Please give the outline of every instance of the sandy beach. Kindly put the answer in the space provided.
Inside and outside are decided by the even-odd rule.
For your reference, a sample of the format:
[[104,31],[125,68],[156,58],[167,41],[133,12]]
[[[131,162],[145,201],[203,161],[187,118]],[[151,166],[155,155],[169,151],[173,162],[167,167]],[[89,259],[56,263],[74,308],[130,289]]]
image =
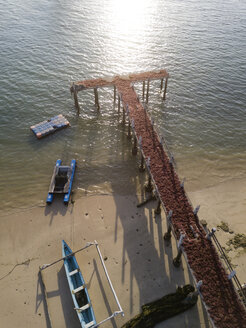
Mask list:
[[[44,305],[44,299],[38,274],[40,265],[52,262],[61,257],[61,240],[65,239],[73,250],[80,249],[86,242],[97,240],[118,297],[125,313],[124,318],[118,317],[104,325],[106,327],[119,327],[135,315],[139,313],[141,305],[159,298],[169,293],[174,292],[177,286],[189,283],[191,278],[184,262],[180,268],[175,268],[172,263],[172,259],[177,254],[176,245],[173,237],[171,246],[166,247],[163,242],[163,235],[166,230],[166,221],[163,212],[159,216],[154,216],[155,202],[151,202],[146,206],[139,208],[135,207],[140,198],[135,195],[125,196],[111,194],[87,196],[78,199],[67,207],[62,204],[61,199],[56,199],[51,206],[43,206],[1,216],[0,224],[1,262],[0,270],[1,302],[0,321],[3,327],[26,327],[30,326],[47,327],[47,314]],[[43,275],[48,297],[48,309],[51,317],[52,327],[79,327],[79,323],[72,304],[62,262],[43,271]],[[97,254],[95,248],[91,247],[87,250],[76,255],[89,290],[97,321],[102,320],[118,308],[109,288]],[[159,324],[158,327],[209,327],[207,316],[199,301],[197,306],[182,314]]]
[[[155,215],[156,202],[152,201],[140,208],[136,206],[145,196],[132,194],[127,196],[114,194],[88,195],[78,198],[74,196],[75,202],[67,207],[63,205],[62,199],[57,198],[51,206],[45,205],[17,211],[7,214],[1,213],[0,222],[0,273],[1,301],[0,322],[3,327],[49,327],[43,292],[40,284],[39,267],[45,263],[50,263],[61,257],[61,240],[66,240],[73,250],[79,249],[89,241],[97,240],[115,289],[125,314],[105,324],[105,327],[119,327],[139,312],[142,305],[175,291],[176,287],[193,281],[183,260],[180,268],[175,268],[171,262],[177,253],[176,243],[173,237],[171,246],[166,246],[163,241],[163,236],[167,229],[165,214],[162,209],[161,215]],[[215,187],[188,193],[194,206],[201,204],[199,215],[200,219],[206,219],[210,228],[224,220],[233,228],[234,234],[245,231],[244,215],[246,208],[246,188],[242,181],[230,181]],[[80,327],[70,296],[62,261],[42,272],[47,292],[48,309],[53,327]],[[77,258],[88,287],[98,323],[118,308],[110,290],[95,248],[93,246],[85,251],[77,254]],[[186,312],[157,325],[156,327],[203,327],[211,327],[200,299],[196,306]],[[239,249],[229,253],[239,278],[242,283],[245,275],[245,252]],[[233,235],[220,230],[216,233],[223,247]]]

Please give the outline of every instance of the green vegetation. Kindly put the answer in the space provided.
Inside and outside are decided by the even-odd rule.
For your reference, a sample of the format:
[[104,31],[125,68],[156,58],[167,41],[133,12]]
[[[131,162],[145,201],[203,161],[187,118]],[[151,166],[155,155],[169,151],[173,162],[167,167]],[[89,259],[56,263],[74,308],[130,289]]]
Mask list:
[[160,299],[147,304],[142,306],[142,312],[130,320],[121,327],[123,328],[153,328],[156,324],[185,311],[195,305],[198,297],[196,293],[194,293],[194,287],[190,285],[186,285],[183,287],[178,287],[175,293],[169,294],[165,296]]

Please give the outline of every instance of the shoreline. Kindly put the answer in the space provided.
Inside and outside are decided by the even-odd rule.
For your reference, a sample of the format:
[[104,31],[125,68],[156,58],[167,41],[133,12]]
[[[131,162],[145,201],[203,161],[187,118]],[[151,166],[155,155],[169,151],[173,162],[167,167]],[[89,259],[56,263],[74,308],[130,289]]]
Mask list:
[[[28,317],[22,325],[34,324],[40,328],[44,326],[45,314],[43,308],[43,302],[37,275],[39,266],[59,258],[61,254],[61,241],[63,237],[75,251],[87,241],[97,239],[104,256],[108,257],[106,264],[117,294],[120,285],[119,301],[123,300],[123,309],[129,314],[122,319],[116,318],[116,323],[111,327],[119,327],[139,312],[141,305],[174,291],[176,286],[181,282],[189,283],[189,273],[183,258],[181,268],[177,269],[172,266],[172,258],[177,254],[176,243],[172,237],[172,247],[167,249],[163,243],[163,236],[167,228],[163,209],[160,218],[154,216],[155,202],[151,202],[141,208],[136,208],[137,202],[143,199],[144,194],[119,195],[115,193],[99,194],[75,195],[75,202],[66,208],[58,197],[51,206],[42,205],[21,209],[0,215],[0,244],[1,248],[0,285],[2,289],[3,297],[0,303],[3,310],[0,316],[0,321],[9,320],[16,326],[15,318],[13,312],[4,300],[8,299],[14,302],[14,306],[20,308],[20,313],[27,310]],[[220,185],[187,193],[194,206],[200,203],[199,218],[206,220],[210,229],[218,224],[223,220],[234,230],[234,234],[245,231],[244,215],[246,208],[246,189],[241,180],[232,180]],[[178,322],[186,322],[186,327],[209,327],[207,316],[199,299],[199,304],[187,312],[161,323],[157,327],[175,328]],[[45,273],[45,280],[49,288],[48,293],[52,294],[65,288],[66,282],[61,264],[54,271],[53,275]],[[236,250],[229,253],[240,281],[244,283],[245,262],[246,254]],[[74,323],[70,326],[77,328],[77,322],[70,313],[63,315],[64,306],[58,294],[49,299],[53,313],[59,310],[63,320],[67,320],[66,315]],[[223,247],[226,243],[233,235],[220,230],[215,233]],[[150,262],[138,258],[142,252],[146,254],[152,253],[154,260]],[[93,263],[94,269],[88,273],[88,280],[95,275],[97,264],[86,258],[87,263]],[[142,274],[146,268],[141,266],[141,261],[147,262],[147,273],[144,278]],[[70,295],[65,291],[65,302],[71,305]],[[78,255],[82,271],[84,273],[83,261],[82,256]],[[37,303],[37,298],[40,302],[36,313],[32,305]],[[97,313],[107,313],[107,309],[98,308]],[[16,264],[18,264],[11,274],[2,279]],[[144,221],[144,233],[138,237]],[[64,322],[60,322],[53,327],[63,327]],[[98,295],[92,293],[93,299],[97,299]],[[228,217],[233,218],[233,223],[228,221]],[[134,270],[131,269],[130,263],[133,263]],[[124,251],[127,242],[128,250]],[[123,258],[127,261],[124,266]],[[133,289],[130,294],[131,283]],[[97,281],[99,276],[97,272]]]

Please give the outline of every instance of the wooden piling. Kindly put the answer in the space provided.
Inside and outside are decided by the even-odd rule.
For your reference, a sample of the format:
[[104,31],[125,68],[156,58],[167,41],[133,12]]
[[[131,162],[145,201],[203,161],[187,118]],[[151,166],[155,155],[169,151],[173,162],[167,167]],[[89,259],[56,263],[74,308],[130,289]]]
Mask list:
[[167,217],[168,225],[168,229],[166,233],[164,235],[164,239],[167,244],[170,244],[171,236],[172,224],[171,219],[172,221],[172,216],[173,212],[174,211],[170,210]]
[[176,257],[176,258],[173,259],[173,263],[175,267],[179,267],[181,263],[182,250],[180,249],[179,248],[178,253]]
[[120,95],[118,95],[118,114],[120,111]]
[[161,80],[160,90],[162,91],[163,87],[163,77]]
[[123,115],[122,122],[124,126],[125,124],[125,108],[123,106]]
[[114,105],[116,101],[116,86],[114,84]]
[[136,155],[137,153],[137,149],[138,151],[137,146],[137,139],[135,135],[134,138],[134,144],[132,150],[132,155]]
[[182,248],[182,244],[184,237],[185,239],[185,234],[182,234],[181,232],[178,244],[178,252],[177,256],[173,259],[173,262],[174,266],[179,267],[181,263]]
[[161,202],[159,198],[158,202],[157,207],[154,211],[155,214],[159,215],[161,212]]
[[127,134],[128,139],[131,139],[131,126],[130,121],[129,119],[128,126],[128,136]]
[[150,81],[148,78],[147,85],[146,100],[146,103],[148,103],[149,93],[149,87]]
[[96,105],[98,109],[100,109],[98,97],[98,92],[97,88],[94,88],[95,100],[95,105]]
[[145,79],[143,82],[143,90],[142,97],[144,101],[145,91]]
[[152,192],[153,188],[150,174],[149,173],[148,182],[145,186],[145,191],[148,192]]
[[78,100],[77,92],[75,88],[73,89],[74,97],[75,106],[77,110],[78,115],[80,112],[80,108]]
[[144,163],[144,158],[142,154],[141,155],[141,163],[139,167],[139,171],[142,172],[146,171],[145,170]]
[[164,240],[168,243],[170,243],[171,235],[171,224],[169,224],[167,232],[164,234]]
[[166,98],[167,85],[168,81],[168,77],[166,77],[164,91],[163,96],[163,100],[167,99]]

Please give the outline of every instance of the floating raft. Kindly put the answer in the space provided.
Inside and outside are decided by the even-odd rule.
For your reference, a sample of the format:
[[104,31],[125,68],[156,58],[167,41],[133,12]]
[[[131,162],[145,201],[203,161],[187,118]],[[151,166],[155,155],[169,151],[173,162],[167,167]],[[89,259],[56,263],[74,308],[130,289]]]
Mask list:
[[34,133],[38,139],[40,139],[59,130],[67,127],[71,125],[70,124],[68,120],[61,114],[52,118],[32,126],[30,128]]
[[59,158],[56,162],[51,180],[50,186],[49,188],[49,192],[46,200],[47,204],[51,204],[55,193],[60,193],[64,194],[64,205],[68,205],[69,200],[72,188],[72,184],[73,182],[76,165],[76,160],[74,159],[71,160],[70,166],[61,166],[62,161]]

